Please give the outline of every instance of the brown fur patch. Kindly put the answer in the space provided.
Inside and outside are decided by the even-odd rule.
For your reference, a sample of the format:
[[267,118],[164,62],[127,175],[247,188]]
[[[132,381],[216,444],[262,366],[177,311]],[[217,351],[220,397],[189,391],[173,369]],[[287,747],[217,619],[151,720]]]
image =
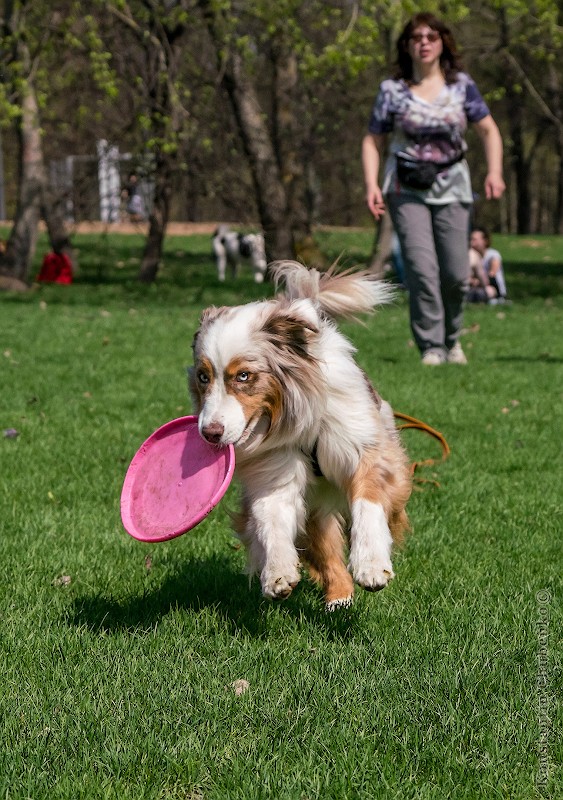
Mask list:
[[[196,413],[199,413],[205,396],[212,386],[215,381],[215,372],[212,363],[206,357],[202,357],[196,360],[195,365],[188,370],[188,382],[190,393],[196,407]],[[204,383],[198,377],[202,374],[206,376],[208,382]]]
[[280,350],[285,351],[301,359],[308,361],[312,360],[308,347],[310,335],[318,332],[317,328],[309,322],[285,311],[276,308],[274,313],[264,322],[262,329],[270,343]]
[[406,456],[399,445],[380,452],[374,448],[366,451],[356,471],[347,482],[345,489],[350,505],[355,501],[361,499],[381,504],[388,522],[393,537],[396,542],[402,541],[404,532],[408,529],[409,523],[405,508],[412,489],[412,482]]
[[308,564],[311,577],[323,587],[326,604],[339,600],[351,600],[354,593],[354,585],[353,580],[346,567],[344,559],[344,542],[341,525],[333,514],[320,519],[317,515],[307,522],[307,539],[304,545],[304,557]]
[[[284,394],[282,386],[274,375],[257,368],[255,364],[241,357],[232,360],[226,367],[224,375],[224,382],[227,393],[232,394],[244,409],[245,417],[248,420],[260,413],[269,417],[271,425],[275,425],[283,415],[284,399]],[[245,380],[238,379],[243,373],[249,377]]]
[[[205,396],[215,381],[215,371],[210,360],[204,357],[197,359],[195,365],[188,369],[188,386],[193,403],[195,413],[199,414]],[[208,382],[204,383],[198,378],[201,374],[205,375]]]

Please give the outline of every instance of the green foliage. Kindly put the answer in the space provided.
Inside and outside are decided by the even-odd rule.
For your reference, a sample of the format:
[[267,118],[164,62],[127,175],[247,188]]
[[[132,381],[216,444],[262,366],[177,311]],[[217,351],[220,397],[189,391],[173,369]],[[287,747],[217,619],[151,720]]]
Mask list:
[[92,72],[94,80],[97,86],[105,91],[108,97],[114,99],[118,96],[117,77],[115,71],[111,67],[112,54],[108,51],[104,49],[104,42],[97,29],[97,21],[91,14],[83,18],[87,28],[86,41],[86,45],[89,55],[92,68]]
[[563,41],[563,29],[560,23],[560,6],[557,0],[540,0],[530,3],[525,0],[511,0],[507,3],[502,0],[489,0],[489,6],[498,13],[505,15],[515,44],[519,44],[534,58],[543,60],[551,56],[556,55]]
[[6,84],[0,83],[0,128],[10,126],[15,120],[21,116],[21,107],[13,102],[10,89]]
[[[117,96],[116,77],[110,66],[111,54],[103,49],[101,40],[97,33],[97,21],[93,15],[84,15],[82,5],[78,0],[62,0],[54,4],[42,2],[16,4],[11,7],[11,16],[3,20],[9,33],[3,37],[2,56],[3,80],[0,84],[0,112],[1,124],[5,125],[21,116],[21,99],[31,87],[43,112],[52,102],[54,93],[65,79],[68,85],[69,75],[61,70],[61,52],[65,52],[65,60],[87,51],[90,60],[92,81],[112,99]],[[67,85],[71,90],[77,87]]]

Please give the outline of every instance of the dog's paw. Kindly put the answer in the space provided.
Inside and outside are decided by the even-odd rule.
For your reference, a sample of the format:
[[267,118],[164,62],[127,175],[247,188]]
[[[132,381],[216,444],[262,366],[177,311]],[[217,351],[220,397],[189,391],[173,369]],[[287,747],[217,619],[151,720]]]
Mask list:
[[293,589],[298,583],[301,577],[298,568],[294,568],[288,571],[288,574],[282,575],[271,573],[264,571],[261,576],[262,595],[271,599],[286,599],[291,593]]
[[395,577],[392,566],[390,561],[374,561],[367,564],[363,564],[351,570],[355,582],[366,590],[374,592],[379,591],[385,588],[391,580]]
[[325,610],[330,613],[342,608],[350,608],[353,602],[353,595],[348,597],[331,600],[326,602],[325,606]]

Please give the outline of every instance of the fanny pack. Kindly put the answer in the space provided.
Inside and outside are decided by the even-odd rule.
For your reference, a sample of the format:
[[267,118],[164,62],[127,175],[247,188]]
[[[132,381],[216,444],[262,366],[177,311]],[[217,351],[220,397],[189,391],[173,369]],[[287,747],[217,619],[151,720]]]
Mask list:
[[406,187],[421,190],[425,190],[430,188],[436,179],[437,175],[463,159],[464,155],[462,152],[461,154],[449,162],[443,163],[437,163],[430,161],[410,160],[396,153],[397,176],[400,183]]

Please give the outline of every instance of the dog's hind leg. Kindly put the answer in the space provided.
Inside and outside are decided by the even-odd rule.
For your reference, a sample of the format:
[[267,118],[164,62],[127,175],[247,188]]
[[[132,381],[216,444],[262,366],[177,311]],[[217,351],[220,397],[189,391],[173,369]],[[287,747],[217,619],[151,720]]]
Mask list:
[[344,543],[341,524],[334,514],[315,514],[308,520],[306,530],[307,538],[304,548],[304,557],[308,564],[311,577],[323,587],[327,611],[332,611],[340,607],[348,607],[352,602],[355,584],[346,568],[343,555]]
[[254,279],[255,283],[263,283],[267,268],[266,260],[260,254],[255,251],[252,256],[252,262],[254,275]]
[[226,263],[228,263],[230,276],[235,279],[239,276],[240,268],[240,264],[239,260],[237,256],[230,252],[227,254]]

